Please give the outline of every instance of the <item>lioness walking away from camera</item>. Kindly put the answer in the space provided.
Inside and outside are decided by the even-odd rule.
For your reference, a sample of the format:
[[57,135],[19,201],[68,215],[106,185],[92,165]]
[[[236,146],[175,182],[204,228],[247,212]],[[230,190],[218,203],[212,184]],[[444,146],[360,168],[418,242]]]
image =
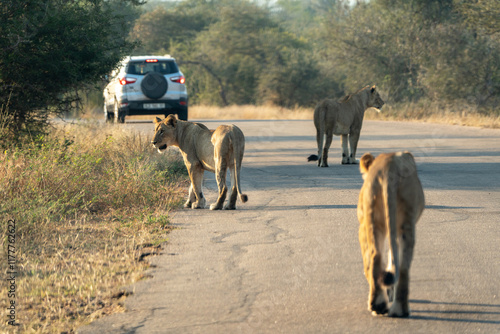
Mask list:
[[[363,120],[365,110],[371,107],[379,109],[385,104],[379,95],[375,86],[371,87],[367,86],[353,94],[349,95],[338,101],[331,99],[326,99],[320,102],[316,107],[314,113],[314,122],[316,129],[316,137],[318,149],[318,155],[312,155],[308,157],[308,161],[318,161],[318,166],[323,167],[328,167],[328,153],[332,140],[333,134],[341,136],[342,148],[342,164],[357,164],[355,156]],[[350,155],[348,149],[348,140],[350,147]]]
[[189,190],[189,196],[183,207],[196,209],[205,207],[206,201],[202,191],[202,185],[204,170],[215,172],[219,193],[217,201],[210,206],[211,211],[222,209],[227,194],[226,177],[226,169],[230,169],[232,178],[231,183],[232,187],[228,202],[224,208],[232,210],[236,208],[236,201],[238,196],[243,203],[248,200],[247,195],[241,193],[240,180],[240,172],[244,151],[245,139],[241,130],[234,125],[221,125],[214,130],[210,130],[202,124],[178,120],[173,115],[169,115],[166,119],[162,120],[157,117],[155,121],[155,134],[152,143],[159,152],[164,152],[170,144],[179,148],[184,160],[191,182]]
[[[393,317],[409,317],[409,305],[408,301],[409,287],[409,273],[415,241],[415,226],[424,208],[425,203],[423,190],[417,174],[416,166],[412,154],[408,152],[398,152],[400,153],[381,154],[375,159],[369,152],[361,157],[360,170],[363,176],[364,182],[360,192],[357,213],[360,224],[359,231],[359,239],[364,265],[364,272],[370,287],[368,302],[368,308],[374,315],[387,313]],[[392,306],[388,309],[388,292],[393,301]],[[388,239],[388,252],[384,247]]]

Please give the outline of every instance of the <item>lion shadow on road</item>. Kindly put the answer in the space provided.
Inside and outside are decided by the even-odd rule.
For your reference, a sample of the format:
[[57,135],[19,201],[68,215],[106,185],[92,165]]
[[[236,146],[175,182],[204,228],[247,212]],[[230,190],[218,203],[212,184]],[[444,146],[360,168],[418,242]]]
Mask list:
[[[410,304],[427,304],[431,308],[427,310],[418,309],[420,310],[411,309],[411,319],[420,320],[436,321],[457,322],[479,323],[488,324],[500,324],[500,320],[480,319],[471,318],[472,314],[476,317],[487,316],[500,316],[500,304],[487,304],[467,303],[445,302],[438,302],[427,300],[410,300]],[[447,307],[453,307],[453,309],[442,310],[432,309],[432,306]],[[452,315],[458,316],[471,315],[466,318],[456,318]],[[479,310],[464,309],[469,307],[482,308]]]
[[[328,209],[357,209],[357,204],[342,204],[340,205],[301,205],[279,206],[265,206],[265,210],[275,211],[296,210],[305,210]],[[433,205],[426,205],[426,209],[444,210],[465,209],[481,209],[482,207],[455,206]]]
[[479,207],[461,206],[454,206],[436,205],[426,205],[425,207],[426,209],[443,210],[447,210],[466,209],[482,209],[485,207]]
[[291,205],[289,206],[266,206],[265,209],[270,211],[291,210],[306,210],[327,209],[356,209],[358,205]]

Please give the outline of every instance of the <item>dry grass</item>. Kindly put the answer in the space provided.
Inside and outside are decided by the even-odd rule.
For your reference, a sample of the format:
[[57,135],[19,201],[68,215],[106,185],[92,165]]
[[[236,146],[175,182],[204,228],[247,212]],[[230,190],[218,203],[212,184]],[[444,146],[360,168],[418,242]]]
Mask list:
[[140,279],[148,265],[142,258],[147,254],[158,252],[160,244],[165,241],[170,229],[168,211],[179,205],[181,195],[185,190],[187,178],[183,162],[177,154],[161,155],[153,151],[147,139],[138,134],[127,134],[118,127],[87,124],[60,127],[49,137],[35,139],[21,148],[12,147],[0,153],[0,231],[3,252],[0,267],[2,274],[7,275],[8,220],[16,220],[16,264],[16,298],[7,298],[9,288],[6,283],[0,286],[0,307],[5,311],[10,301],[15,299],[18,327],[8,326],[6,312],[0,326],[0,332],[59,333],[72,333],[79,326],[105,314],[122,311],[121,301],[128,292],[121,291],[122,287]]
[[282,119],[301,119],[305,120],[313,118],[313,109],[297,107],[292,109],[288,109],[274,106],[259,106],[249,105],[235,106],[222,107],[210,106],[191,106],[189,110],[189,118],[192,119],[265,119],[273,120]]
[[[379,114],[371,108],[365,114],[365,119],[370,120],[413,121],[481,127],[488,128],[500,128],[500,115],[497,113],[482,114],[476,111],[472,107],[464,105],[455,108],[448,106],[443,107],[433,104],[406,104],[397,106],[385,105]],[[190,107],[189,114],[190,119],[287,119],[312,120],[314,111],[313,108],[299,108],[289,109],[272,106],[255,106],[247,105],[243,106],[215,107],[213,106],[194,106]]]
[[500,114],[495,112],[483,113],[478,112],[475,108],[466,105],[454,106],[441,106],[434,104],[425,104],[421,105],[415,104],[405,104],[401,105],[385,105],[380,113],[368,110],[365,114],[365,119],[370,120],[408,121],[413,121],[433,123],[469,126],[488,128],[500,128]]

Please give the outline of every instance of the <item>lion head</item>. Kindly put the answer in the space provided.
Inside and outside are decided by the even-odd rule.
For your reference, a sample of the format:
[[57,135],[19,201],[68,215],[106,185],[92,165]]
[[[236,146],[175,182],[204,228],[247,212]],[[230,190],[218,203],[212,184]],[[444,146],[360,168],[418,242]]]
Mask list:
[[156,149],[161,153],[165,151],[167,147],[176,144],[176,127],[177,121],[176,116],[170,115],[164,120],[159,119],[161,118],[156,117],[154,121],[155,127],[155,133],[152,141],[151,142]]
[[381,97],[376,89],[376,85],[372,86],[370,90],[370,94],[368,102],[368,107],[371,107],[377,109],[381,109],[384,104],[385,104]]

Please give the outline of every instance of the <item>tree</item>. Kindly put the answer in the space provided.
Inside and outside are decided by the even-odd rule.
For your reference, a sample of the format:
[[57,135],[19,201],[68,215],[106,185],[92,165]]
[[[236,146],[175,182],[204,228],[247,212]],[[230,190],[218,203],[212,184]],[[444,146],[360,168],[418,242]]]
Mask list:
[[199,62],[210,68],[211,72],[222,78],[220,85],[226,98],[215,102],[225,104],[255,104],[270,103],[282,106],[292,106],[296,104],[306,104],[311,105],[315,96],[310,90],[314,85],[318,71],[315,61],[309,55],[309,45],[302,39],[282,28],[279,23],[273,16],[268,9],[247,1],[237,1],[223,6],[220,11],[219,19],[198,35],[196,40],[197,50],[192,56]]
[[324,24],[324,44],[329,46],[327,55],[336,68],[344,73],[346,79],[345,84],[348,91],[355,91],[368,84],[378,84],[391,100],[396,102],[401,101],[418,99],[422,93],[418,83],[420,48],[421,23],[411,9],[411,4],[403,5],[387,9],[382,5],[370,2],[357,5],[352,9],[346,10]]
[[421,62],[422,64],[419,79],[426,91],[426,95],[432,99],[439,101],[472,104],[479,108],[495,108],[500,101],[500,45],[498,41],[487,35],[482,35],[466,27],[463,22],[444,25],[438,25],[429,30],[425,45],[425,52]]
[[136,54],[167,53],[170,52],[180,44],[183,44],[183,49],[186,51],[198,33],[202,31],[212,20],[208,12],[202,13],[199,7],[191,8],[188,3],[168,9],[160,5],[150,12],[146,12],[137,19],[130,35],[132,39],[141,43],[135,51]]
[[465,18],[466,23],[472,28],[480,31],[486,34],[491,35],[500,33],[500,2],[496,0],[482,0],[480,1],[457,1],[457,6],[458,10]]
[[8,139],[20,139],[27,135],[34,136],[45,131],[49,114],[60,114],[75,107],[80,99],[78,92],[84,87],[95,84],[101,80],[105,73],[109,73],[122,57],[132,49],[133,44],[126,40],[127,22],[123,9],[118,13],[115,8],[140,4],[137,0],[122,1],[88,0],[75,1],[53,0],[3,0],[0,4],[0,102],[3,118],[2,145]]
[[422,0],[405,1],[401,0],[379,0],[359,4],[325,23],[325,44],[330,45],[329,56],[332,62],[346,77],[345,85],[351,91],[369,83],[377,83],[388,96],[388,101],[397,102],[416,101],[423,97],[438,101],[449,102],[456,101],[472,103],[479,107],[498,104],[500,77],[498,67],[500,50],[498,39],[487,35],[485,26],[491,27],[493,23],[488,19],[473,26],[465,24],[464,17],[454,1]]

